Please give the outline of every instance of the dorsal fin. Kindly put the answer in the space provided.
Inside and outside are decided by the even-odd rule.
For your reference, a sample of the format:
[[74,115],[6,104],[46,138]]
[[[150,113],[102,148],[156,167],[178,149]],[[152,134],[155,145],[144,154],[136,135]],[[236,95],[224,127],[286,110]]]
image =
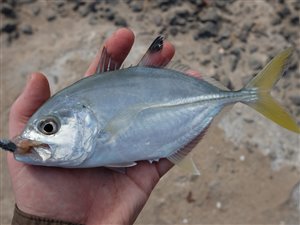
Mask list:
[[191,68],[187,65],[183,64],[179,61],[178,60],[176,61],[172,61],[165,67],[168,69],[169,69],[181,72],[187,74],[188,72]]
[[228,90],[231,90],[226,87],[220,82],[210,77],[202,77],[200,78],[207,82],[220,89],[223,90],[230,91]]
[[103,73],[109,71],[113,71],[119,69],[118,61],[117,63],[108,52],[106,47],[104,46],[102,50],[102,52],[97,66],[96,73],[96,74]]
[[158,36],[152,43],[138,64],[138,66],[155,67],[162,67],[166,65],[166,62],[164,61],[156,63],[158,62],[155,62],[154,64],[153,59],[154,59],[156,54],[160,54],[158,53],[163,49],[163,45],[164,37],[162,36]]

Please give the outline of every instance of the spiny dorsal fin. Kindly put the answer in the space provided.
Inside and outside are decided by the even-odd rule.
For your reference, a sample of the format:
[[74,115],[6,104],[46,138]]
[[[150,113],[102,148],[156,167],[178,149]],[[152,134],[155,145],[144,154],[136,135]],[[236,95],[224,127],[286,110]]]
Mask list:
[[163,67],[168,63],[164,60],[160,62],[155,61],[155,63],[154,64],[154,60],[156,56],[163,48],[163,43],[164,39],[162,36],[158,36],[152,43],[138,64],[138,66],[155,67]]
[[104,46],[102,50],[102,52],[97,66],[96,73],[96,74],[103,73],[109,71],[113,71],[119,69],[120,65],[114,60],[113,60],[112,56],[108,53],[107,48]]

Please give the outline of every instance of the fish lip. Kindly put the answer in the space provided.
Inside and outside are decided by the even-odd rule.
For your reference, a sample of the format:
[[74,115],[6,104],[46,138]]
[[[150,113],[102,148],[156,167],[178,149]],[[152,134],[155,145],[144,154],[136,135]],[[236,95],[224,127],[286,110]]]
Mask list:
[[13,141],[17,147],[16,151],[14,153],[21,155],[30,154],[28,153],[33,153],[38,155],[38,153],[37,149],[43,147],[41,148],[48,149],[49,151],[50,147],[48,144],[38,141],[25,138],[21,136],[18,136],[13,139]]

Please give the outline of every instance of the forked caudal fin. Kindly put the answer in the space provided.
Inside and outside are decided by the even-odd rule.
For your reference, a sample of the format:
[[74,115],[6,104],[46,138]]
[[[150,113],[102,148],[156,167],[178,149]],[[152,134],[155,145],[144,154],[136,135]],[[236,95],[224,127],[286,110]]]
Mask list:
[[251,103],[243,102],[253,108],[274,122],[283,127],[293,132],[300,133],[300,129],[299,127],[291,116],[275,101],[270,94],[272,88],[280,78],[284,72],[286,68],[289,58],[292,53],[293,49],[289,48],[280,53],[271,60],[260,73],[255,76],[244,88],[245,90],[250,89],[257,89],[258,99],[256,102],[249,102]]

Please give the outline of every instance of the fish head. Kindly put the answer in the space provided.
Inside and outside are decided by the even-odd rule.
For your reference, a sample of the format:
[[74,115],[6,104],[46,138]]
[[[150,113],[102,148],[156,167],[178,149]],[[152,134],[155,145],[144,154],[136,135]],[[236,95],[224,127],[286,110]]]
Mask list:
[[50,101],[41,107],[31,118],[28,122],[22,134],[14,139],[17,149],[14,153],[15,159],[22,162],[35,165],[66,167],[75,167],[83,162],[90,154],[94,144],[93,137],[94,139],[97,132],[97,120],[90,108],[78,102],[63,101],[57,104],[57,101]]

